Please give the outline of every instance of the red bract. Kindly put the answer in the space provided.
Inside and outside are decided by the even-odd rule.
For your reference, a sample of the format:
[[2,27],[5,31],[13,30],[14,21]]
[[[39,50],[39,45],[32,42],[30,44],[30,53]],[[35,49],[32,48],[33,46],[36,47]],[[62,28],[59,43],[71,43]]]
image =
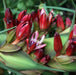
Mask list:
[[73,30],[70,32],[69,39],[73,39],[71,38],[76,37],[76,24],[74,24]]
[[20,22],[23,23],[27,21],[29,21],[30,23],[31,18],[31,14],[26,14],[21,20]]
[[39,20],[38,13],[34,12],[32,12],[31,16],[32,14],[32,22],[36,21],[39,22]]
[[56,56],[59,56],[62,48],[62,42],[59,34],[57,33],[55,33],[54,38],[54,49],[56,52]]
[[70,19],[70,18],[67,17],[66,20],[66,27],[67,27],[71,26],[71,22],[72,23]]
[[18,26],[19,22],[16,18],[14,21],[15,26]]
[[62,29],[63,31],[65,28],[64,23],[62,18],[59,14],[57,17],[57,27]]
[[11,44],[17,44],[17,43],[25,38],[28,38],[30,34],[31,30],[31,24],[30,26],[29,22],[25,22],[27,23],[21,23],[17,26],[16,33],[16,40]]
[[44,9],[42,9],[39,16],[39,23],[40,29],[48,29],[48,27],[49,27],[52,20],[53,14],[52,16],[53,12],[53,9],[47,17],[46,13]]
[[43,55],[43,49],[40,49],[36,50],[34,54],[35,54],[38,59],[41,59]]
[[[5,12],[5,18],[2,19],[5,21],[7,29],[13,27],[14,26],[14,22],[12,13],[10,9],[8,7]],[[10,32],[9,30],[8,32]]]
[[21,11],[18,15],[18,20],[20,23],[20,20],[26,15],[26,11],[28,10],[25,10]]
[[76,37],[76,24],[74,24],[73,31],[73,37]]
[[66,50],[66,55],[70,56],[70,54],[71,56],[74,51],[74,46],[72,42],[73,41],[69,41],[69,44]]
[[72,30],[69,35],[69,39],[72,39],[73,35],[73,30]]
[[49,27],[48,23],[48,19],[46,15],[47,14],[42,14],[40,17],[40,23],[39,21],[40,29],[47,29]]
[[39,61],[43,64],[47,64],[49,62],[50,58],[50,56],[48,55],[45,56]]
[[27,52],[29,55],[33,50],[37,50],[45,47],[47,45],[42,43],[45,37],[45,35],[42,36],[40,40],[38,40],[39,33],[37,32],[39,31],[37,31],[33,33],[31,39],[30,40],[28,39],[26,40],[27,48],[28,51]]
[[27,49],[28,50],[27,53],[29,54],[35,49],[36,45],[36,43],[31,41],[28,40],[30,39],[26,39]]

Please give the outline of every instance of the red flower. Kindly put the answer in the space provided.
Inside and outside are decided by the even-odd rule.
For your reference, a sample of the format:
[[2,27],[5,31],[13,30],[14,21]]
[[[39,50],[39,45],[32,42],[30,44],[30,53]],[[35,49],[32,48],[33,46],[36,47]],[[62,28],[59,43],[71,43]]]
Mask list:
[[21,20],[20,22],[23,23],[27,21],[31,22],[31,14],[26,14]]
[[62,29],[63,31],[65,28],[64,23],[62,18],[59,14],[57,17],[57,27]]
[[29,55],[32,51],[40,49],[45,47],[47,45],[42,43],[45,37],[45,36],[44,34],[41,38],[41,40],[38,40],[39,33],[37,32],[39,31],[37,31],[33,33],[31,39],[29,40],[30,39],[26,39],[27,49],[28,51],[27,52]]
[[72,39],[73,35],[73,30],[72,30],[69,35],[69,39]]
[[73,30],[70,32],[69,39],[73,39],[71,38],[76,37],[76,24],[74,24]]
[[48,27],[49,27],[52,20],[53,14],[52,16],[53,12],[53,9],[47,17],[46,13],[44,9],[42,9],[39,16],[39,23],[40,29],[48,29]]
[[55,33],[54,38],[54,49],[56,52],[56,56],[59,56],[62,48],[62,42],[59,34],[57,33]]
[[70,56],[71,55],[73,54],[74,50],[74,45],[72,39],[71,41],[70,39],[69,44],[66,50],[66,55]]
[[28,50],[27,53],[29,54],[35,49],[36,45],[36,43],[31,41],[28,40],[30,39],[26,39],[27,49]]
[[67,17],[66,20],[66,27],[67,27],[71,26],[71,22],[72,23],[70,19],[70,18]]
[[[14,22],[12,13],[10,9],[8,7],[5,12],[5,18],[3,18],[3,19],[6,24],[7,29],[13,27],[14,26]],[[8,31],[9,32],[12,30]]]
[[74,24],[73,31],[73,37],[76,37],[76,24]]
[[39,23],[38,11],[36,14],[36,12],[32,12],[31,17],[32,15],[32,22],[37,21]]
[[18,21],[20,22],[22,18],[26,15],[26,11],[28,10],[25,10],[21,11],[18,15]]
[[34,54],[35,54],[38,59],[41,59],[43,56],[43,49],[40,49],[36,50]]
[[17,43],[25,38],[28,38],[30,34],[31,30],[31,26],[29,22],[28,21],[25,23],[21,23],[17,26],[16,33],[16,40],[11,44],[17,44]]
[[45,56],[39,61],[43,64],[47,64],[49,62],[50,58],[50,56],[48,55]]

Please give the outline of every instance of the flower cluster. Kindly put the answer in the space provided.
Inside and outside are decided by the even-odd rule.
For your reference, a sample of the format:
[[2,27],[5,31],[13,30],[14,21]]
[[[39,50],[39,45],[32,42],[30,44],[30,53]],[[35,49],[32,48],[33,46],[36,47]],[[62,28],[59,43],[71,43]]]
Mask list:
[[[65,47],[66,50],[65,55],[71,56],[72,54],[76,52],[76,24],[75,24],[71,32],[70,31],[69,39],[65,45],[66,45],[66,49]],[[62,41],[59,34],[57,33],[55,33],[54,38],[54,49],[56,52],[56,56],[59,56],[61,53],[62,47],[63,49],[62,42]]]
[[43,44],[43,41],[45,37],[45,35],[43,35],[42,34],[41,39],[38,39],[39,34],[38,31],[37,31],[33,33],[31,39],[29,40],[30,39],[26,39],[27,49],[27,53],[30,54],[32,52],[34,52],[34,54],[41,63],[46,64],[48,61],[49,63],[50,57],[49,55],[45,55],[44,50],[44,46],[45,48],[46,44]]
[[[31,53],[35,53],[34,54],[40,63],[45,64],[49,62],[50,58],[51,57],[43,52],[45,52],[45,48],[47,44],[44,44],[43,41],[45,37],[45,36],[47,32],[48,33],[49,33],[48,31],[51,27],[52,26],[57,25],[55,26],[61,30],[61,31],[66,30],[64,29],[70,26],[71,26],[71,20],[68,18],[66,18],[66,24],[65,26],[62,18],[60,15],[58,15],[55,17],[54,18],[53,10],[51,10],[51,12],[47,15],[44,9],[42,8],[41,10],[37,10],[37,12],[32,12],[31,14],[27,14],[27,10],[24,10],[19,13],[17,19],[13,19],[13,16],[11,11],[8,7],[5,12],[5,18],[3,19],[6,24],[6,27],[7,29],[12,27],[15,26],[16,26],[16,36],[15,40],[10,44],[14,45],[18,44],[20,41],[24,40],[26,43],[27,50],[26,52],[30,55]],[[64,54],[69,55],[71,55],[73,52],[74,47],[76,50],[75,46],[76,42],[75,39],[76,31],[75,33],[76,26],[76,25],[75,25],[69,37],[68,45],[66,49],[66,53]],[[54,36],[54,49],[56,52],[56,56],[59,56],[61,53],[62,47],[63,49],[62,41],[59,34],[56,32]],[[32,30],[33,26],[33,24],[35,21],[39,24],[38,25],[39,30],[34,31],[36,30]],[[40,30],[45,30],[46,33],[43,35],[41,31],[39,33],[38,31]],[[10,31],[7,32],[10,33]]]

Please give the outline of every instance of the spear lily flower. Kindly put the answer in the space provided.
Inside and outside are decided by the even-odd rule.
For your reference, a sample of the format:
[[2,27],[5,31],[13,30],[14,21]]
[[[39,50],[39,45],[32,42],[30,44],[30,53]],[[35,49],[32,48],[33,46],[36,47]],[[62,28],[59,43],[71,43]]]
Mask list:
[[27,10],[25,10],[21,11],[18,15],[18,21],[20,22],[22,18],[26,15]]
[[28,21],[25,23],[21,23],[17,26],[16,31],[16,38],[14,42],[12,42],[12,44],[16,44],[20,41],[24,39],[29,37],[31,30],[31,26],[29,22]]
[[61,16],[59,14],[57,17],[57,27],[61,29],[62,30],[66,29],[65,28],[63,20]]
[[59,34],[57,33],[55,33],[54,38],[54,49],[56,52],[56,56],[59,56],[62,48],[62,42]]
[[50,56],[48,55],[45,56],[39,61],[43,64],[45,64],[49,62],[50,58]]
[[32,22],[34,22],[35,21],[39,23],[39,15],[38,14],[39,10],[36,12],[32,12],[31,14],[32,18]]
[[47,44],[42,44],[43,41],[45,37],[45,35],[42,35],[41,40],[38,40],[39,33],[37,32],[39,31],[37,31],[33,33],[31,38],[29,42],[29,39],[26,40],[27,48],[28,51],[26,52],[29,54],[34,50],[40,49],[45,47],[46,45]]
[[[14,22],[12,13],[10,9],[8,7],[5,12],[5,17],[3,19],[6,24],[6,28],[8,29],[14,26]],[[8,31],[9,34],[10,31],[12,30]]]
[[40,13],[39,18],[39,23],[40,29],[44,30],[42,29],[48,29],[52,21],[53,14],[53,10],[50,12],[48,16],[47,16],[45,11],[44,8],[43,8]]
[[41,59],[43,56],[43,52],[44,54],[43,49],[39,49],[37,50],[36,50],[34,54],[35,54],[38,59]]
[[31,22],[31,14],[26,14],[21,20],[20,22],[23,23],[27,21]]
[[71,21],[69,17],[67,17],[66,20],[66,27],[70,27],[72,22]]
[[73,54],[74,50],[74,46],[71,39],[70,41],[69,39],[69,44],[66,50],[66,55],[68,55],[69,56]]

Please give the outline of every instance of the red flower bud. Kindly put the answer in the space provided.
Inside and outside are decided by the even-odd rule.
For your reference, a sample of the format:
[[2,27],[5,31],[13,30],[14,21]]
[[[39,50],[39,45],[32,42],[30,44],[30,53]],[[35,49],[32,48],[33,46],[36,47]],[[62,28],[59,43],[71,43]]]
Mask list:
[[73,31],[73,37],[76,37],[76,24],[74,24]]
[[73,35],[73,30],[72,30],[69,35],[69,39],[72,39]]
[[49,25],[48,24],[48,18],[47,18],[46,14],[42,14],[40,17],[40,23],[39,21],[40,29],[47,29]]
[[49,62],[50,58],[50,56],[48,55],[45,56],[39,61],[43,64],[47,64]]
[[71,22],[72,23],[70,19],[70,18],[67,17],[66,20],[66,27],[67,27],[71,26]]
[[39,19],[38,14],[36,12],[32,12],[31,17],[32,15],[32,21],[37,21],[38,23]]
[[8,7],[5,11],[5,18],[11,19],[12,21],[13,17],[13,16],[11,11]]
[[59,14],[57,17],[57,27],[62,29],[63,31],[65,29],[63,20],[61,16]]
[[31,14],[29,14],[25,15],[21,20],[21,23],[25,23],[24,22],[32,20],[31,19]]
[[62,47],[62,42],[59,34],[57,33],[55,33],[54,38],[54,49],[56,52],[56,56],[60,55],[60,54]]
[[46,15],[46,13],[44,9],[43,8],[39,14],[39,23],[40,29],[48,29],[50,25],[50,24],[52,21],[53,14],[53,10],[48,14],[50,15]]
[[36,50],[34,54],[36,55],[38,59],[41,59],[43,55],[43,49],[40,49]]
[[26,11],[28,10],[25,10],[21,11],[18,15],[18,20],[20,23],[20,20],[26,15]]
[[14,21],[15,26],[18,26],[19,22],[16,18]]
[[26,39],[27,49],[28,50],[27,53],[29,54],[35,49],[36,45],[36,43],[34,42],[29,42],[29,39]]
[[16,33],[16,40],[11,44],[17,44],[17,43],[25,38],[28,38],[30,34],[31,30],[31,24],[30,26],[29,22],[25,22],[27,23],[21,23],[17,26]]
[[[5,18],[3,18],[3,19],[6,24],[6,28],[8,29],[14,26],[14,22],[12,13],[10,9],[8,7],[5,12]],[[12,30],[8,31],[9,32]]]
[[66,51],[66,55],[71,56],[69,55],[73,55],[71,54],[75,51],[73,51],[74,49],[74,45],[71,43],[70,43],[67,48]]
[[49,18],[49,25],[52,21],[53,15],[53,11],[52,9],[48,16]]

